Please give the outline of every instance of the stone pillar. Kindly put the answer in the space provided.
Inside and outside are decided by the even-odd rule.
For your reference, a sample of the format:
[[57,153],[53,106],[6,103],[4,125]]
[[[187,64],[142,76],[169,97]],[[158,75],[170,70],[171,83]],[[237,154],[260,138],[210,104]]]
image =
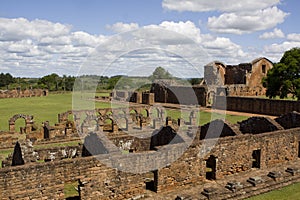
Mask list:
[[25,124],[26,122],[25,127],[25,133],[30,133],[32,131],[33,121],[29,120],[25,120]]
[[171,117],[166,117],[166,124],[164,125],[169,126],[173,125],[172,124],[172,120]]
[[149,93],[148,99],[149,97],[148,102],[149,105],[154,105],[155,101],[155,98],[154,93]]
[[128,118],[126,118],[126,123],[127,131],[132,131],[133,129],[133,123],[132,118],[129,114],[128,116],[127,114]]
[[136,95],[136,103],[137,103],[141,104],[142,102],[142,94],[139,92],[137,92]]
[[15,132],[15,123],[14,122],[10,122],[9,120],[9,131],[11,132]]
[[116,125],[115,121],[112,121],[112,132],[117,132],[119,128],[117,124]]
[[122,92],[124,93],[124,100],[129,102],[130,98],[129,100],[129,94],[128,93],[130,92],[127,91]]

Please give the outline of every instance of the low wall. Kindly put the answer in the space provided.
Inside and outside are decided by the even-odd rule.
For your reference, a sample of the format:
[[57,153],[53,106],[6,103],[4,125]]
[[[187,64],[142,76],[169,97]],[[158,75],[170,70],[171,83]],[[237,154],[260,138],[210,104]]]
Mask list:
[[[253,151],[257,150],[261,150],[260,163],[260,170],[267,170],[272,167],[289,167],[289,162],[297,162],[299,153],[300,128],[283,130],[255,135],[249,134],[220,138],[212,149],[204,149],[214,139],[204,140],[200,140],[197,136],[194,142],[182,155],[179,159],[172,163],[168,160],[181,153],[185,145],[180,144],[176,144],[166,147],[171,151],[163,153],[158,158],[155,151],[151,151],[147,153],[148,158],[153,158],[153,163],[142,157],[143,153],[132,153],[124,155],[119,154],[114,157],[104,154],[99,156],[107,165],[101,163],[96,159],[92,157],[70,159],[46,163],[32,164],[21,166],[0,169],[0,199],[39,199],[43,198],[54,199],[64,199],[63,189],[65,183],[73,182],[79,180],[83,183],[81,190],[81,199],[128,199],[132,197],[145,194],[147,173],[139,174],[126,173],[117,170],[114,161],[118,161],[120,166],[129,169],[147,169],[156,163],[165,164],[166,167],[157,170],[153,174],[155,190],[159,192],[170,190],[179,191],[181,186],[192,184],[199,184],[205,180],[206,172],[206,160],[212,156],[216,159],[216,179],[219,180],[225,179],[230,175],[242,172],[247,173],[253,168]],[[237,151],[237,149],[243,149],[243,151]],[[114,166],[113,168],[106,165]]]
[[295,111],[299,112],[300,110],[300,101],[282,100],[277,100],[267,99],[257,98],[239,97],[235,97],[227,96],[229,97],[220,96],[216,96],[214,103],[214,107],[217,109],[221,109],[226,108],[226,110],[233,111],[252,113],[268,115],[278,116],[289,113],[290,112]]
[[38,89],[28,89],[24,90],[0,90],[0,98],[14,98],[29,97],[33,97],[48,96],[49,91],[48,90]]

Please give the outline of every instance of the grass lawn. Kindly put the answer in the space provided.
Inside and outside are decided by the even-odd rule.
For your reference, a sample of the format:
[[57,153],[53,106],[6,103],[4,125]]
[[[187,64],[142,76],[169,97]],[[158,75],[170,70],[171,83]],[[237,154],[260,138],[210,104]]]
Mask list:
[[300,183],[296,183],[285,187],[281,189],[272,191],[267,193],[252,197],[247,199],[248,200],[300,200]]
[[[0,118],[0,130],[7,131],[8,129],[8,121],[13,115],[17,114],[21,114],[34,115],[34,120],[36,125],[41,126],[42,122],[49,121],[52,126],[57,122],[57,115],[60,113],[65,112],[72,109],[72,93],[67,93],[63,94],[50,94],[49,96],[43,97],[20,98],[16,98],[0,99],[0,109],[1,113]],[[200,125],[203,125],[211,120],[211,114],[206,112],[200,112]],[[231,122],[234,123],[247,118],[242,116],[235,116],[227,115],[226,119]],[[110,103],[100,102],[96,102],[94,107],[100,108],[104,108],[112,106]],[[168,111],[168,116],[173,116],[173,118],[179,117],[179,111]],[[19,130],[19,126],[24,126],[24,119],[19,119],[16,123],[16,130]],[[188,116],[185,116],[186,120],[188,119]]]
[[[50,121],[50,124],[53,125],[57,122],[57,115],[60,113],[65,112],[72,109],[72,93],[67,93],[63,94],[50,94],[49,96],[43,97],[20,98],[16,98],[0,99],[0,109],[1,113],[0,118],[0,130],[8,131],[8,121],[13,115],[18,114],[25,114],[34,116],[34,120],[36,124],[41,126],[41,123],[45,121]],[[19,119],[16,123],[16,130],[19,130],[19,126],[24,126],[24,119]],[[110,103],[97,102],[96,105],[98,108],[110,106]]]
[[[0,99],[0,109],[1,113],[0,118],[0,130],[7,131],[8,129],[8,121],[13,115],[18,114],[22,114],[33,115],[34,117],[35,124],[41,127],[43,121],[49,121],[52,126],[57,122],[57,115],[60,113],[65,112],[72,109],[72,93],[65,93],[63,94],[50,94],[49,96],[45,97],[18,98]],[[222,118],[222,115],[218,114],[214,114],[212,120],[212,113],[201,111],[198,117],[200,116],[199,125],[203,125],[213,120],[218,118]],[[175,119],[182,117],[187,121],[189,120],[188,112],[183,112],[182,116],[180,116],[180,110],[170,110],[166,109],[166,116],[170,116]],[[226,115],[226,119],[232,123],[236,123],[237,121],[241,121],[249,117],[241,116]],[[100,102],[96,102],[94,107],[101,108],[105,108],[113,106],[120,106],[118,105],[111,105],[111,103]],[[0,160],[6,158],[8,154],[12,152],[12,149],[7,150],[0,150]],[[24,119],[20,119],[16,121],[16,130],[19,130],[19,126],[24,126]],[[75,145],[79,142],[74,141],[67,144],[60,144],[66,146],[69,145]],[[59,144],[51,144],[46,147],[58,146]],[[44,145],[35,147],[36,148],[45,148],[45,145]],[[26,135],[21,135],[24,137]]]
[[3,150],[0,150],[0,168],[2,168],[2,160],[3,160],[8,157],[9,154],[13,153],[13,149],[7,149]]
[[[203,125],[208,123],[214,120],[219,119],[224,119],[228,121],[233,124],[236,124],[237,122],[245,120],[249,118],[250,117],[244,116],[231,115],[227,114],[224,116],[221,114],[215,113],[213,114],[209,112],[204,111],[200,111],[199,113],[198,111],[198,125]],[[181,115],[180,111],[176,110],[167,110],[167,116],[171,116],[174,119],[176,119],[180,117],[183,117],[184,120],[188,121],[189,117],[189,113],[183,111],[182,116],[179,115]]]

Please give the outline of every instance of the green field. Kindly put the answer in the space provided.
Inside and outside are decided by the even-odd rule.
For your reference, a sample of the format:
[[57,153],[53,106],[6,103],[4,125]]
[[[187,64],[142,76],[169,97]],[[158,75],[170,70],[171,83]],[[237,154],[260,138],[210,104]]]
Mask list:
[[[199,113],[198,111],[198,116],[197,121],[198,119],[198,125],[202,126],[203,125],[217,119],[224,119],[228,121],[233,124],[235,124],[240,121],[242,121],[249,118],[250,117],[245,116],[231,115],[228,114],[224,115],[216,113],[213,114],[209,112],[204,111],[200,111]],[[185,120],[188,120],[189,118],[189,112],[184,112],[183,110],[182,115],[180,111],[176,110],[167,110],[167,116],[171,116],[173,119],[182,118]]]
[[[0,99],[0,130],[8,131],[8,121],[12,116],[16,114],[20,114],[33,115],[35,123],[39,126],[45,121],[49,121],[52,126],[57,122],[57,117],[59,113],[65,112],[72,109],[72,93],[67,93],[63,94],[50,94],[49,96],[43,97],[20,98],[16,98]],[[24,126],[24,120],[20,119],[16,123],[16,130],[20,130],[17,128],[20,126]],[[106,107],[110,106],[110,103],[96,103],[96,107]]]
[[298,184],[293,184],[278,190],[276,190],[263,194],[246,199],[249,200],[300,200],[300,183],[296,183]]
[[[34,119],[36,125],[41,126],[42,122],[49,121],[52,126],[57,122],[57,115],[60,113],[65,112],[72,109],[72,93],[66,93],[62,94],[50,94],[49,96],[43,97],[20,98],[16,98],[0,99],[0,110],[1,114],[0,117],[0,130],[7,131],[8,129],[8,121],[12,116],[16,114],[20,114],[33,115]],[[200,121],[199,125],[203,125],[211,120],[211,114],[207,112],[200,112]],[[226,119],[232,123],[246,119],[248,117],[241,116],[237,116],[227,115]],[[97,102],[94,107],[101,108],[110,107],[111,103]],[[168,111],[168,116],[172,116],[172,118],[178,119],[180,112],[171,110],[173,111]],[[19,130],[19,126],[24,126],[24,120],[20,119],[16,121],[16,130]]]

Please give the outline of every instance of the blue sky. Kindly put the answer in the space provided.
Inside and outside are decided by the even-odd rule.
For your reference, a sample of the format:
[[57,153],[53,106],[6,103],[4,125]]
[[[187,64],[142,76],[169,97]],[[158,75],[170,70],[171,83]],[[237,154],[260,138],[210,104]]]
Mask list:
[[[52,73],[76,75],[87,57],[100,45],[105,43],[111,36],[144,27],[154,27],[176,32],[190,38],[210,55],[209,59],[222,61],[228,64],[236,64],[242,62],[249,62],[255,58],[263,56],[268,58],[274,62],[278,62],[285,51],[291,48],[300,46],[299,10],[300,4],[297,0],[247,0],[241,1],[229,0],[225,1],[221,0],[208,1],[204,0],[151,0],[147,1],[135,0],[65,0],[61,1],[55,0],[48,1],[34,0],[1,0],[0,15],[0,72],[8,72],[16,76],[37,77]],[[180,50],[174,50],[177,46],[173,46],[174,52],[180,54]],[[164,44],[168,40],[160,41]],[[140,35],[140,39],[146,35]],[[161,36],[158,30],[157,35]]]

